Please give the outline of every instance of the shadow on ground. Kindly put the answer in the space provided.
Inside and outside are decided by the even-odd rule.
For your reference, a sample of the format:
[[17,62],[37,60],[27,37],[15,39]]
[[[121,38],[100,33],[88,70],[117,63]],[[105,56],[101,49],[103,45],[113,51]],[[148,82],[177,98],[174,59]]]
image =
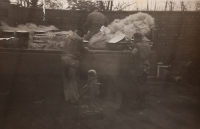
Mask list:
[[17,76],[13,84],[8,77],[4,76],[1,77],[1,81],[4,86],[1,95],[1,125],[2,129],[196,129],[200,128],[200,124],[199,122],[200,116],[199,87],[195,86],[188,86],[184,87],[180,85],[168,84],[164,89],[164,83],[159,83],[155,82],[148,84],[148,90],[146,108],[141,110],[132,108],[130,108],[123,112],[119,112],[118,110],[120,103],[119,101],[105,100],[101,100],[101,104],[103,109],[103,113],[104,117],[102,119],[96,118],[81,119],[78,107],[68,105],[64,100],[62,82],[62,78],[59,76],[44,76],[39,75],[35,76]]

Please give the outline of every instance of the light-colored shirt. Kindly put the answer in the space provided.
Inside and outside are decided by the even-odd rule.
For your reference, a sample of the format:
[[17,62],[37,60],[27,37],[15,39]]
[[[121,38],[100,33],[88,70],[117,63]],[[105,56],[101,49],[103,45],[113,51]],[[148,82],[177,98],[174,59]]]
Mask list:
[[63,46],[62,56],[68,55],[69,56],[74,57],[72,58],[76,58],[80,57],[81,53],[84,49],[84,45],[83,40],[79,35],[74,32],[72,35],[68,35],[65,40],[64,47]]

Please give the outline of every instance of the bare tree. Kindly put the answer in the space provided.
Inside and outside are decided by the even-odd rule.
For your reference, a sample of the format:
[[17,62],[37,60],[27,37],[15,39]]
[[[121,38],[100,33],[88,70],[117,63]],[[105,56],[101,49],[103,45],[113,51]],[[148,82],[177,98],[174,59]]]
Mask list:
[[173,1],[169,1],[169,11],[173,11],[174,9],[174,2]]
[[105,0],[104,5],[106,5],[106,10],[108,11],[112,11],[113,7],[113,1],[106,1]]
[[138,4],[136,0],[136,2],[135,5],[136,3],[135,7],[138,12],[139,9]]
[[[64,9],[64,7],[63,7],[66,3],[67,5],[67,0],[45,0],[45,8],[50,9]],[[44,3],[43,4],[43,0],[39,6],[40,7],[42,7]]]
[[147,12],[149,9],[149,4],[148,0],[147,1]]
[[37,7],[38,3],[38,0],[31,0],[31,7]]
[[155,1],[154,10],[155,12],[157,9],[157,1]]
[[103,1],[99,0],[99,1],[97,0],[93,1],[77,0],[67,0],[67,1],[69,5],[70,6],[66,9],[77,10],[83,10],[88,11],[92,9],[94,7],[98,7],[99,9],[99,10],[103,11],[107,10],[109,10],[107,11],[112,10],[113,2],[112,0],[108,1]]
[[37,7],[38,6],[37,2],[38,4],[38,0],[17,0],[17,4],[23,7]]
[[190,2],[186,3],[184,1],[180,1],[181,11],[188,11],[188,7],[189,3]]
[[165,11],[167,11],[168,1],[169,0],[166,0],[165,5]]
[[200,11],[200,1],[196,1],[195,4],[195,9],[196,11]]
[[[115,5],[114,10],[117,11],[123,11],[132,5],[133,5],[137,2],[132,3],[126,2],[122,1],[124,2],[119,2]],[[137,8],[137,5],[136,6]]]

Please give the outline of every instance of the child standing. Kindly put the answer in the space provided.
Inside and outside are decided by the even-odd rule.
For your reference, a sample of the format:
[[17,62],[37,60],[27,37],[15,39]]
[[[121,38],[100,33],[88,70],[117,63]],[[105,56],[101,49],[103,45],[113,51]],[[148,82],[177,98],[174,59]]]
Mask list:
[[85,100],[83,105],[82,106],[82,110],[84,115],[97,115],[102,113],[102,109],[98,101],[98,96],[100,92],[99,91],[99,84],[97,78],[96,71],[92,69],[88,71],[88,77],[87,84],[84,88],[83,86],[84,91],[82,95],[82,96],[87,93],[88,93],[88,96],[86,100]]

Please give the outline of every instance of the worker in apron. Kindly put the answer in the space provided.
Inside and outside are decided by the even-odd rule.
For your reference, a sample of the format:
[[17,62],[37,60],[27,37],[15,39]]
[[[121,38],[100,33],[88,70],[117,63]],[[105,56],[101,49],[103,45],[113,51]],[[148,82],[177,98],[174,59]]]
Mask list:
[[77,104],[79,100],[79,94],[77,89],[78,83],[78,78],[79,78],[78,74],[78,70],[80,65],[79,60],[82,53],[88,51],[88,48],[85,47],[83,41],[83,37],[85,32],[84,29],[80,28],[79,27],[73,34],[69,35],[65,38],[64,46],[63,48],[61,60],[62,64],[63,78],[64,92],[65,100],[71,104]]

